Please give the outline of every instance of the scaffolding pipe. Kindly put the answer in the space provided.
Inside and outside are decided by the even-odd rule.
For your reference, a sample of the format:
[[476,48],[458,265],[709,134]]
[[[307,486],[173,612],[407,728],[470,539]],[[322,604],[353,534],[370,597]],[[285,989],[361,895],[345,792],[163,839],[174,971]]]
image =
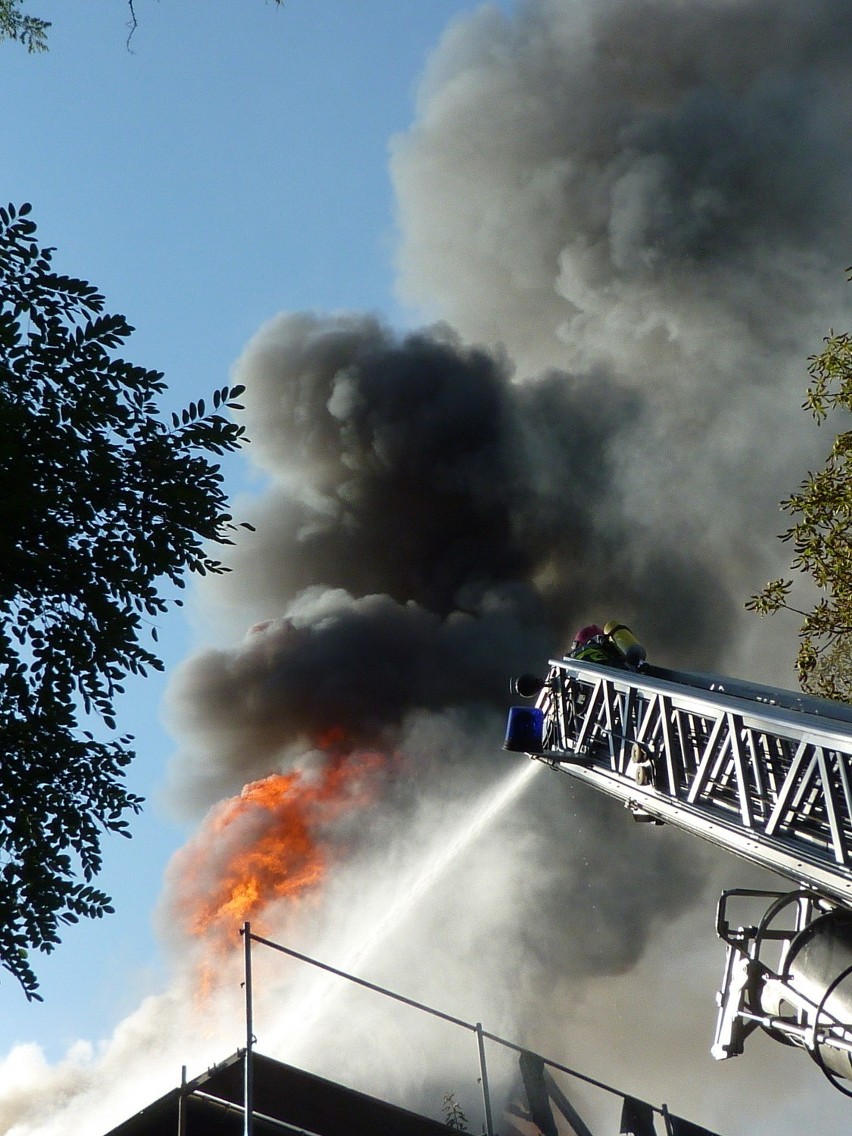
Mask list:
[[494,1136],[488,1080],[485,1053],[483,1030],[482,1024],[478,1022],[475,1026],[478,1044],[482,1092],[484,1109],[486,1136]]
[[[487,1030],[479,1023],[474,1024],[351,974],[284,945],[250,932],[250,927],[247,923],[241,932],[246,938],[319,969],[444,1021],[477,1034],[487,1128],[487,1136],[494,1136],[487,1082],[484,1048],[484,1041],[487,1039],[520,1055],[526,1052],[525,1048]],[[617,1097],[624,1098],[624,1092],[596,1079],[581,1073],[575,1069],[547,1058],[542,1058],[545,1066],[563,1073],[590,1086]],[[654,1113],[666,1115],[659,1106],[649,1105]]]
[[183,1064],[181,1072],[181,1087],[178,1104],[177,1136],[185,1136],[186,1132],[186,1112],[187,1066]]
[[245,980],[246,1030],[246,1044],[244,1060],[244,1136],[252,1136],[253,1128],[253,1044],[254,1040],[253,1029],[252,981],[251,960],[251,938],[250,923],[246,921],[241,932],[244,937],[245,959]]

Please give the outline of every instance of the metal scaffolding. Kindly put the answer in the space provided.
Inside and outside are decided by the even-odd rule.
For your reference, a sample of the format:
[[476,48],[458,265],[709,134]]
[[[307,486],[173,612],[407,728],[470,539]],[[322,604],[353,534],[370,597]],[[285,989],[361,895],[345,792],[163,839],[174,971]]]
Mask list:
[[[379,995],[441,1020],[470,1033],[476,1038],[479,1074],[478,1079],[482,1096],[484,1136],[495,1136],[494,1113],[486,1060],[486,1041],[513,1052],[525,1061],[540,1065],[541,1089],[578,1136],[593,1136],[565,1094],[553,1080],[552,1071],[560,1072],[580,1083],[621,1101],[623,1105],[641,1109],[645,1120],[641,1133],[655,1134],[654,1116],[661,1118],[667,1136],[677,1136],[689,1132],[712,1134],[671,1113],[667,1105],[656,1106],[627,1095],[621,1090],[558,1062],[531,1053],[523,1047],[484,1028],[481,1022],[472,1023],[357,976],[253,932],[248,921],[240,930],[244,940],[247,1045],[243,1053],[244,1071],[242,1108],[244,1123],[243,1136],[254,1136],[255,1109],[252,1069],[257,1056],[254,1050],[251,965],[251,944],[268,948]],[[423,1120],[423,1125],[435,1123]],[[549,1115],[549,1103],[545,1115]]]

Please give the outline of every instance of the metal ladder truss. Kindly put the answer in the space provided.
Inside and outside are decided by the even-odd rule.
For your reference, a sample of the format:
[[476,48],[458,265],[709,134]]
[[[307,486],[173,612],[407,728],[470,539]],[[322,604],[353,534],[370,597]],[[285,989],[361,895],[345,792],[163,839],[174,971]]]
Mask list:
[[852,905],[852,724],[603,665],[565,658],[550,660],[550,671],[536,702],[543,714],[542,750],[530,754],[622,801],[638,820],[672,823],[752,862]]

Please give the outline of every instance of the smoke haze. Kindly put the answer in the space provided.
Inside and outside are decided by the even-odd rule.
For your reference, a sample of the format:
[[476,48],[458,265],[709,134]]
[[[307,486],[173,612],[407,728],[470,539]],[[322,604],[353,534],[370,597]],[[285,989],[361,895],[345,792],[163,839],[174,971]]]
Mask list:
[[[806,357],[844,313],[842,268],[848,260],[852,35],[846,3],[769,0],[529,0],[508,13],[488,4],[451,26],[427,69],[412,130],[393,141],[391,167],[398,202],[400,291],[428,323],[403,333],[366,314],[283,314],[261,328],[237,364],[252,458],[268,480],[262,497],[237,509],[257,527],[231,551],[232,573],[206,585],[209,608],[251,630],[241,640],[190,657],[173,680],[169,710],[180,745],[168,791],[175,808],[194,817],[255,780],[296,771],[307,785],[339,761],[356,770],[375,752],[371,804],[314,823],[330,873],[314,899],[264,912],[286,942],[337,965],[360,934],[471,819],[484,790],[512,767],[500,750],[509,676],[543,669],[579,624],[616,617],[632,624],[659,664],[716,669],[789,684],[790,643],[776,656],[742,612],[743,600],[783,567],[777,504],[819,455],[800,412]],[[711,940],[716,889],[765,879],[677,833],[634,824],[610,803],[545,770],[443,877],[391,939],[365,957],[361,974],[493,1030],[731,1135],[797,1132],[816,1078],[799,1055],[743,1056],[744,1069],[714,1066],[708,1054],[721,954]],[[317,1034],[293,1043],[291,1020],[273,1010],[300,980],[269,971],[258,1033],[262,1050],[431,1111],[460,1074],[461,1048],[343,997]],[[15,1118],[7,1093],[4,1131],[22,1136],[54,1130]],[[164,897],[164,922],[173,923],[174,888]],[[98,1061],[126,1052],[115,1039]],[[758,1079],[784,1107],[764,1103]]]
[[842,3],[802,5],[774,0],[544,2],[520,4],[510,17],[491,5],[449,29],[421,88],[418,120],[408,135],[395,141],[392,167],[400,217],[400,287],[403,295],[475,342],[504,344],[522,376],[554,366],[587,372],[605,367],[618,383],[643,395],[639,421],[619,446],[624,509],[653,529],[653,538],[687,547],[726,576],[739,603],[760,578],[779,494],[794,487],[812,459],[799,414],[804,359],[837,318],[849,225],[849,40]]

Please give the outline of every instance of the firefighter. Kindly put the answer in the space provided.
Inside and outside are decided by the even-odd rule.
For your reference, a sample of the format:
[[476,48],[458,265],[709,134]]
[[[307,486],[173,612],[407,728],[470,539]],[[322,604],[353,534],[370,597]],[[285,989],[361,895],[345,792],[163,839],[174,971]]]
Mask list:
[[595,624],[591,624],[579,629],[575,634],[569,657],[581,660],[610,665],[622,666],[624,659],[610,637],[605,633],[604,629]]

